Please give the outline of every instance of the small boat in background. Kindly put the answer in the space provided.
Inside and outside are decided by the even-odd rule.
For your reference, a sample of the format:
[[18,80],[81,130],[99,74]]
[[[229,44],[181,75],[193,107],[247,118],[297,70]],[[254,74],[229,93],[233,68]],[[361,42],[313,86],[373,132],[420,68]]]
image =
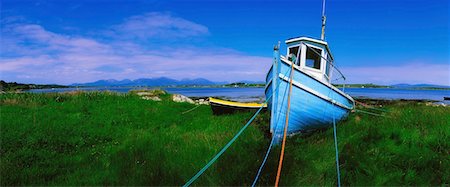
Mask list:
[[214,115],[229,114],[239,112],[253,112],[257,111],[262,105],[264,109],[268,108],[266,104],[254,103],[246,103],[230,101],[218,99],[210,97],[209,100],[210,105]]
[[[287,133],[288,135],[332,126],[334,120],[338,121],[346,117],[350,111],[354,108],[355,103],[352,97],[337,88],[331,84],[332,68],[335,68],[333,64],[333,57],[327,42],[307,37],[299,37],[286,40],[287,50],[286,57],[279,54],[279,44],[274,50],[273,63],[266,76],[266,85],[265,92],[266,98],[271,97],[268,101],[268,108],[271,112],[270,130],[274,138],[274,142],[280,143],[283,137],[288,103],[288,93],[291,94],[290,103],[289,119]],[[289,86],[292,81],[292,91],[289,93]],[[335,69],[339,74],[340,71]]]
[[450,100],[450,97],[448,97],[444,96],[444,100]]

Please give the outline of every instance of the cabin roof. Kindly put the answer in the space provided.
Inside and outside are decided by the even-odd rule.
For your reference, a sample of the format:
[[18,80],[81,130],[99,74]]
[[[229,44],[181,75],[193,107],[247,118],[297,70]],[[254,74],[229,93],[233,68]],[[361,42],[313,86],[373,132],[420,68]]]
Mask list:
[[303,37],[303,36],[301,37],[291,38],[286,40],[285,43],[287,44],[291,43],[296,42],[306,41],[323,45],[325,46],[328,53],[333,60],[334,58],[329,47],[327,42],[325,41],[320,40],[308,37]]

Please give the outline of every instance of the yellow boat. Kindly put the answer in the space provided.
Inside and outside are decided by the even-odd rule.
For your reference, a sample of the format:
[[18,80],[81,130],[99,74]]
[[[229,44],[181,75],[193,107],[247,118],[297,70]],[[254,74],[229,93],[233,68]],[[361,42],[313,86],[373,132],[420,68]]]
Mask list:
[[264,110],[268,109],[266,104],[254,103],[246,103],[230,101],[218,99],[210,97],[209,100],[211,108],[213,112],[213,114],[217,115],[224,114],[229,114],[237,112],[242,112],[257,111],[262,105]]

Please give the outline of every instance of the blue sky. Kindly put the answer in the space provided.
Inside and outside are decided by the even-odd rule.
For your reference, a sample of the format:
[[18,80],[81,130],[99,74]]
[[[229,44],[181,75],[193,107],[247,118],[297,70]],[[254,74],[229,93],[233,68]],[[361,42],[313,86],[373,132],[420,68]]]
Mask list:
[[[43,1],[1,0],[1,31],[0,78],[4,80],[28,83],[49,83],[68,84],[78,82],[87,82],[103,79],[132,79],[164,76],[177,79],[202,77],[215,81],[238,81],[243,80],[262,81],[270,65],[273,45],[292,37],[301,36],[319,37],[321,20],[321,0],[287,1],[258,1],[254,0],[178,1],[169,0],[141,1],[108,1],[104,0],[88,1]],[[423,83],[450,85],[449,18],[449,1],[443,0],[328,0],[326,10],[327,18],[326,39],[329,43],[337,64],[348,78],[348,83],[368,83],[385,84],[408,83],[414,84]]]

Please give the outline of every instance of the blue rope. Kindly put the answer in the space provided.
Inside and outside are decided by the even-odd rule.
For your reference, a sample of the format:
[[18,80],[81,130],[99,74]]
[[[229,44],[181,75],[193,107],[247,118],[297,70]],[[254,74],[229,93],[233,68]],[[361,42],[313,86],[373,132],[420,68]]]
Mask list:
[[333,114],[333,121],[334,137],[335,147],[336,165],[337,175],[338,183],[338,187],[340,187],[341,186],[340,177],[339,160],[338,151],[337,134],[336,129],[335,117]]
[[206,165],[183,186],[184,187],[190,186],[193,182],[197,179],[223,154],[234,142],[242,133],[251,123],[259,113],[262,110],[264,103],[259,109],[247,123],[231,140],[231,141],[228,142],[216,156],[211,159]]
[[189,186],[203,174],[219,157],[227,150],[242,133],[251,123],[253,121],[263,108],[264,104],[268,102],[268,101],[273,95],[273,93],[277,91],[279,87],[280,84],[278,84],[274,92],[272,92],[270,96],[266,98],[265,102],[262,105],[259,109],[247,123],[244,127],[242,127],[238,133],[224,146],[221,151],[214,156],[203,168],[186,183],[186,184],[182,186],[185,187]]
[[[183,187],[187,187],[189,186],[203,174],[219,157],[227,150],[242,133],[251,123],[256,117],[259,114],[263,107],[278,89],[280,84],[281,84],[281,81],[280,81],[273,92],[271,94],[269,97],[267,97],[265,101],[259,109],[247,123],[244,127],[242,127],[238,133],[224,146],[221,151],[214,156],[202,169],[187,182]],[[285,72],[284,76],[286,76],[287,73],[290,72],[291,69],[289,69]],[[270,147],[272,146],[272,140]],[[283,95],[283,99],[284,101],[284,97]]]
[[384,115],[375,113],[369,112],[363,110],[355,109],[356,112],[361,112],[362,113],[371,115],[381,117],[386,117]]
[[[265,156],[261,165],[253,182],[252,187],[256,187],[255,186],[258,180],[263,168],[264,168],[266,162],[269,155],[274,142],[275,137],[272,137],[272,139],[267,151],[266,152]],[[284,92],[281,106],[283,106],[285,96],[286,96],[287,91],[286,91],[288,87],[286,86],[285,92]],[[276,125],[277,124],[278,126],[279,117],[281,113],[280,111],[278,114]],[[277,129],[277,127],[274,128]]]
[[266,152],[265,156],[261,165],[254,180],[252,184],[252,187],[256,187],[255,186],[258,180],[262,170],[266,162],[271,149],[273,145],[274,140],[273,136],[272,139],[267,151]]

